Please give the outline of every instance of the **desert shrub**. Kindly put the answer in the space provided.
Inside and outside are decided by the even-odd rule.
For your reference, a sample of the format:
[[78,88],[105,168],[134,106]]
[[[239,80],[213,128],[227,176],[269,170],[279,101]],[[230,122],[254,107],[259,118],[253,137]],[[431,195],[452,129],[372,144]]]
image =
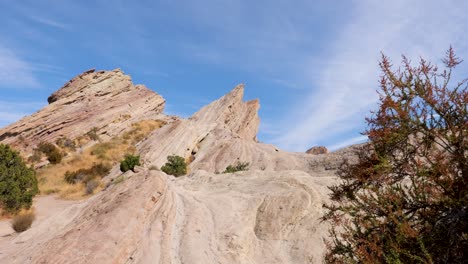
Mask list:
[[120,170],[123,172],[125,172],[129,170],[134,170],[135,166],[139,166],[140,164],[140,156],[136,156],[129,154],[127,154],[124,159],[124,160],[121,161],[120,166]]
[[76,184],[81,182],[85,184],[97,178],[101,178],[108,174],[111,168],[111,166],[107,164],[99,163],[97,164],[92,164],[94,165],[90,168],[86,169],[81,169],[72,172],[68,171],[65,173],[64,178],[65,181],[70,184]]
[[14,230],[18,233],[23,232],[30,228],[35,219],[35,213],[33,212],[26,212],[28,213],[24,213],[16,215],[12,220],[11,225]]
[[36,150],[41,152],[44,153],[51,164],[56,164],[60,163],[63,157],[63,155],[58,148],[54,145],[50,143],[46,142],[43,142],[39,143]]
[[181,157],[176,155],[172,155],[167,157],[168,162],[163,166],[161,168],[162,171],[169,175],[179,176],[184,175],[187,173],[187,165],[184,158]]
[[58,139],[57,138],[56,143],[57,145],[62,148],[66,148],[72,151],[75,151],[76,149],[76,145],[74,141],[66,137],[62,137]]
[[91,195],[89,194],[93,194],[94,190],[100,185],[100,182],[95,179],[91,180],[86,183],[86,194]]
[[228,165],[223,173],[232,173],[240,171],[244,171],[248,170],[249,163],[247,162],[238,162],[234,165]]
[[38,192],[38,185],[35,171],[26,165],[19,154],[19,153],[11,149],[9,145],[0,144],[0,207],[7,211],[14,212],[24,208],[30,208],[33,198]]
[[96,156],[100,159],[106,159],[107,157],[107,152],[115,147],[115,144],[111,142],[106,142],[102,143],[99,143],[92,147],[91,154]]
[[35,150],[33,150],[33,154],[28,158],[28,161],[32,163],[36,163],[40,161],[41,161],[42,156],[42,152]]
[[452,84],[451,79],[453,69],[461,62],[450,48],[444,61],[445,69],[441,70],[422,59],[415,68],[404,56],[402,68],[394,70],[387,58],[383,55],[380,65],[383,74],[380,81],[380,101],[377,110],[367,119],[368,127],[364,134],[369,137],[370,142],[358,151],[358,161],[351,163],[346,161],[337,172],[341,183],[331,187],[331,198],[335,203],[325,205],[326,213],[323,218],[331,223],[330,236],[325,263],[465,263],[468,258],[468,109],[468,79]]
[[91,130],[86,133],[86,134],[91,140],[98,141],[100,139],[98,133],[97,135],[98,129],[97,127],[93,127]]

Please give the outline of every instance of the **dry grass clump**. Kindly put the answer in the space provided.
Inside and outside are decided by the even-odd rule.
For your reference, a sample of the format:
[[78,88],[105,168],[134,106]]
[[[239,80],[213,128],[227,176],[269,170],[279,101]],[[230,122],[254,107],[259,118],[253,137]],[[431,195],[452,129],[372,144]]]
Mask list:
[[88,181],[86,184],[86,194],[89,195],[93,194],[96,188],[99,187],[100,183],[100,181],[96,179],[95,179]]
[[27,211],[29,212],[21,213],[13,217],[11,224],[12,228],[18,233],[23,232],[30,228],[35,219],[35,215],[34,211]]
[[67,171],[64,176],[65,181],[70,184],[84,183],[85,184],[97,178],[101,178],[108,174],[111,168],[112,167],[108,164],[99,163],[97,164],[93,164],[93,166],[89,168],[85,169],[83,168],[76,171]]

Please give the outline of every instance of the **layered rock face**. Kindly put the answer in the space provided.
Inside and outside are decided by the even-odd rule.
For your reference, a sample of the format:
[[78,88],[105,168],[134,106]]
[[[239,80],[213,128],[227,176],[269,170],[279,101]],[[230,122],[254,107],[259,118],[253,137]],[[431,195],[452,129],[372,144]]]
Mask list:
[[49,105],[32,115],[24,118],[15,123],[0,130],[0,142],[7,143],[23,150],[30,149],[40,142],[45,141],[52,142],[62,136],[73,138],[85,134],[96,126],[99,134],[107,135],[111,137],[119,134],[132,123],[146,119],[156,119],[164,109],[165,100],[161,96],[142,85],[134,85],[130,77],[119,69],[111,71],[101,71],[89,70],[75,77],[48,98]]
[[243,102],[244,86],[240,85],[221,98],[204,107],[187,120],[178,120],[156,131],[138,146],[141,155],[145,163],[160,167],[166,163],[168,155],[176,155],[186,158],[186,160],[191,161],[190,166],[191,171],[202,170],[213,172],[222,172],[228,166],[240,162],[246,162],[250,164],[250,168],[269,171],[288,170],[299,170],[317,173],[326,169],[338,167],[342,160],[341,154],[333,154],[325,156],[314,156],[303,153],[292,153],[283,151],[272,145],[257,142],[256,137],[260,122],[258,115],[259,104],[258,100]]
[[170,178],[162,172],[144,170],[136,174],[126,173],[127,179],[120,184],[111,186],[99,195],[72,207],[14,238],[11,242],[16,247],[2,247],[2,263],[320,263],[323,247],[322,237],[326,235],[326,230],[319,220],[323,198],[323,190],[333,179],[324,177],[315,178],[301,171],[266,172],[258,171],[216,175],[202,171],[178,179]]
[[[93,197],[33,226],[30,230],[10,238],[0,238],[0,263],[272,263],[321,263],[325,246],[322,239],[327,236],[327,226],[319,220],[323,213],[322,204],[328,201],[328,187],[336,181],[334,171],[344,158],[352,158],[353,148],[321,155],[312,155],[305,153],[290,153],[279,149],[274,146],[257,142],[256,136],[259,125],[258,110],[260,106],[257,100],[243,102],[244,87],[240,85],[223,97],[206,106],[188,119],[175,119],[165,126],[153,132],[148,138],[136,145],[144,165],[135,172],[129,171],[122,175],[116,166],[107,177],[110,186]],[[81,89],[96,91],[81,99],[79,88],[92,83],[105,85],[106,80],[118,78],[119,93],[115,96],[101,95],[108,100],[131,93],[139,103],[124,104],[93,115],[93,120],[106,117],[112,120],[122,112],[112,112],[116,108],[126,111],[139,111],[138,118],[150,118],[162,111],[163,99],[139,86],[132,86],[129,78],[117,71],[100,73],[88,72],[52,95],[48,100],[64,109],[77,105],[94,105],[87,98],[105,103],[95,93],[101,93],[102,89]],[[167,156],[176,154],[189,160],[189,175],[176,178],[154,169],[162,166],[166,161]],[[226,167],[239,162],[249,162],[249,171],[220,174]],[[120,128],[112,128],[112,123],[102,121],[104,130],[117,133]],[[33,116],[21,121],[25,127],[30,120],[39,120]],[[53,119],[57,125],[59,115]],[[111,181],[119,177],[124,181]],[[70,88],[74,82],[78,88]]]

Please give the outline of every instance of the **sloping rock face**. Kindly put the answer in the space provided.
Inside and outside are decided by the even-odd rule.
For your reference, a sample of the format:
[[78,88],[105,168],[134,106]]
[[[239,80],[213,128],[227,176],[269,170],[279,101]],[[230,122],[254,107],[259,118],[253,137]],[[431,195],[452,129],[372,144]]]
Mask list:
[[62,136],[73,138],[85,134],[96,126],[99,134],[104,134],[111,137],[119,134],[132,123],[146,119],[155,119],[163,112],[165,101],[161,96],[142,85],[134,85],[130,77],[118,69],[111,71],[101,71],[89,70],[75,77],[48,98],[50,104],[34,114],[24,118],[15,123],[0,130],[0,142],[10,144],[23,150],[30,149],[38,143],[42,141],[52,142]]
[[259,100],[254,100],[243,103],[244,91],[244,85],[242,84],[235,87],[231,92],[210,104],[204,107],[189,119],[195,123],[204,124],[216,124],[216,127],[225,129],[243,139],[257,141],[256,138],[260,122],[258,115],[258,111],[260,107]]
[[260,106],[258,100],[254,100],[246,102],[243,101],[244,85],[239,85],[223,97],[204,107],[187,120],[178,120],[156,131],[138,146],[140,153],[146,164],[150,164],[159,167],[165,164],[169,155],[177,155],[183,157],[188,161],[192,161],[190,165],[190,171],[203,170],[211,172],[223,172],[227,166],[236,164],[238,162],[248,162],[251,169],[255,169],[271,171],[286,170],[299,170],[310,172],[319,173],[327,168],[336,168],[342,160],[341,154],[333,154],[325,156],[314,156],[303,153],[292,153],[283,151],[272,145],[259,143],[256,139],[259,123],[258,110]]
[[[259,123],[258,113],[259,105],[258,100],[243,102],[244,86],[238,86],[228,94],[203,108],[189,119],[178,119],[157,130],[137,145],[143,164],[135,173],[128,171],[122,175],[116,166],[107,177],[108,187],[92,198],[69,208],[19,235],[0,237],[0,263],[224,263],[267,263],[271,264],[296,263],[321,263],[325,246],[322,239],[327,236],[327,225],[319,220],[323,213],[322,204],[328,202],[328,187],[336,181],[334,171],[345,158],[353,158],[353,147],[322,155],[312,155],[304,153],[288,153],[271,145],[259,143],[256,139]],[[176,178],[154,169],[153,166],[160,167],[166,162],[166,157],[173,154],[185,157],[190,162],[189,175]],[[67,88],[51,96],[52,104],[66,102],[76,95],[75,90]],[[249,171],[226,174],[218,173],[238,161],[249,163]],[[151,118],[157,104],[151,104],[148,115],[140,115]]]
[[[322,210],[322,203],[327,199],[323,194],[325,187],[334,180],[329,177],[312,177],[307,173],[296,171],[269,172],[257,171],[217,175],[203,171],[198,171],[188,176],[176,179],[161,172],[144,170],[136,174],[126,173],[126,180],[109,188],[82,204],[76,205],[36,227],[21,234],[7,244],[1,244],[0,263],[319,263],[324,249],[322,237],[326,235],[326,228],[319,220]],[[60,224],[64,215],[72,217],[65,224]]]

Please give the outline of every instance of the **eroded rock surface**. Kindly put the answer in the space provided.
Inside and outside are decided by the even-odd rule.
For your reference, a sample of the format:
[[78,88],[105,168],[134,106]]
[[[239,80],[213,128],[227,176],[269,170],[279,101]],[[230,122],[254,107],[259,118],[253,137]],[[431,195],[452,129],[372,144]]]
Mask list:
[[89,70],[75,77],[48,98],[50,104],[39,111],[14,123],[0,130],[0,142],[9,144],[22,150],[29,150],[40,142],[44,141],[53,142],[58,138],[64,136],[72,139],[78,136],[83,135],[95,127],[98,133],[111,137],[119,134],[133,123],[144,119],[156,119],[160,117],[164,108],[165,100],[158,94],[141,85],[134,85],[130,77],[118,69],[111,71],[101,71]]
[[[336,181],[335,171],[344,159],[353,159],[355,147],[321,155],[285,152],[272,145],[259,143],[256,138],[259,125],[258,110],[260,106],[258,100],[243,102],[244,87],[240,85],[223,97],[204,107],[188,119],[174,118],[165,126],[155,131],[136,146],[144,164],[135,170],[121,174],[116,166],[104,180],[109,186],[94,197],[72,206],[21,234],[10,237],[0,237],[0,263],[260,263],[321,263],[325,246],[322,239],[327,236],[327,226],[318,220],[323,214],[322,204],[328,201],[328,187]],[[51,104],[43,110],[0,131],[6,142],[14,141],[18,135],[32,131],[27,140],[50,140],[60,135],[73,136],[85,132],[95,125],[111,135],[124,129],[122,124],[145,118],[159,118],[165,101],[158,95],[141,86],[133,86],[129,77],[116,70],[111,72],[88,71],[77,77],[49,98]],[[176,178],[158,170],[170,155],[179,155],[189,160],[189,175]],[[249,171],[226,174],[218,173],[237,162],[249,162]],[[46,125],[35,134],[34,129],[39,121]],[[128,113],[129,119],[115,123],[109,121],[121,118]],[[17,136],[4,136],[11,132]]]
[[[18,236],[7,244],[2,243],[0,263],[302,263],[319,262],[324,246],[321,240],[326,234],[326,227],[319,220],[322,210],[321,205],[326,199],[324,188],[334,179],[329,177],[315,178],[306,173],[298,171],[269,172],[253,171],[231,174],[214,174],[202,171],[176,179],[161,172],[148,170],[132,175],[119,184],[114,185],[82,204],[75,205],[41,225]],[[71,216],[66,225],[56,225],[64,215]]]

